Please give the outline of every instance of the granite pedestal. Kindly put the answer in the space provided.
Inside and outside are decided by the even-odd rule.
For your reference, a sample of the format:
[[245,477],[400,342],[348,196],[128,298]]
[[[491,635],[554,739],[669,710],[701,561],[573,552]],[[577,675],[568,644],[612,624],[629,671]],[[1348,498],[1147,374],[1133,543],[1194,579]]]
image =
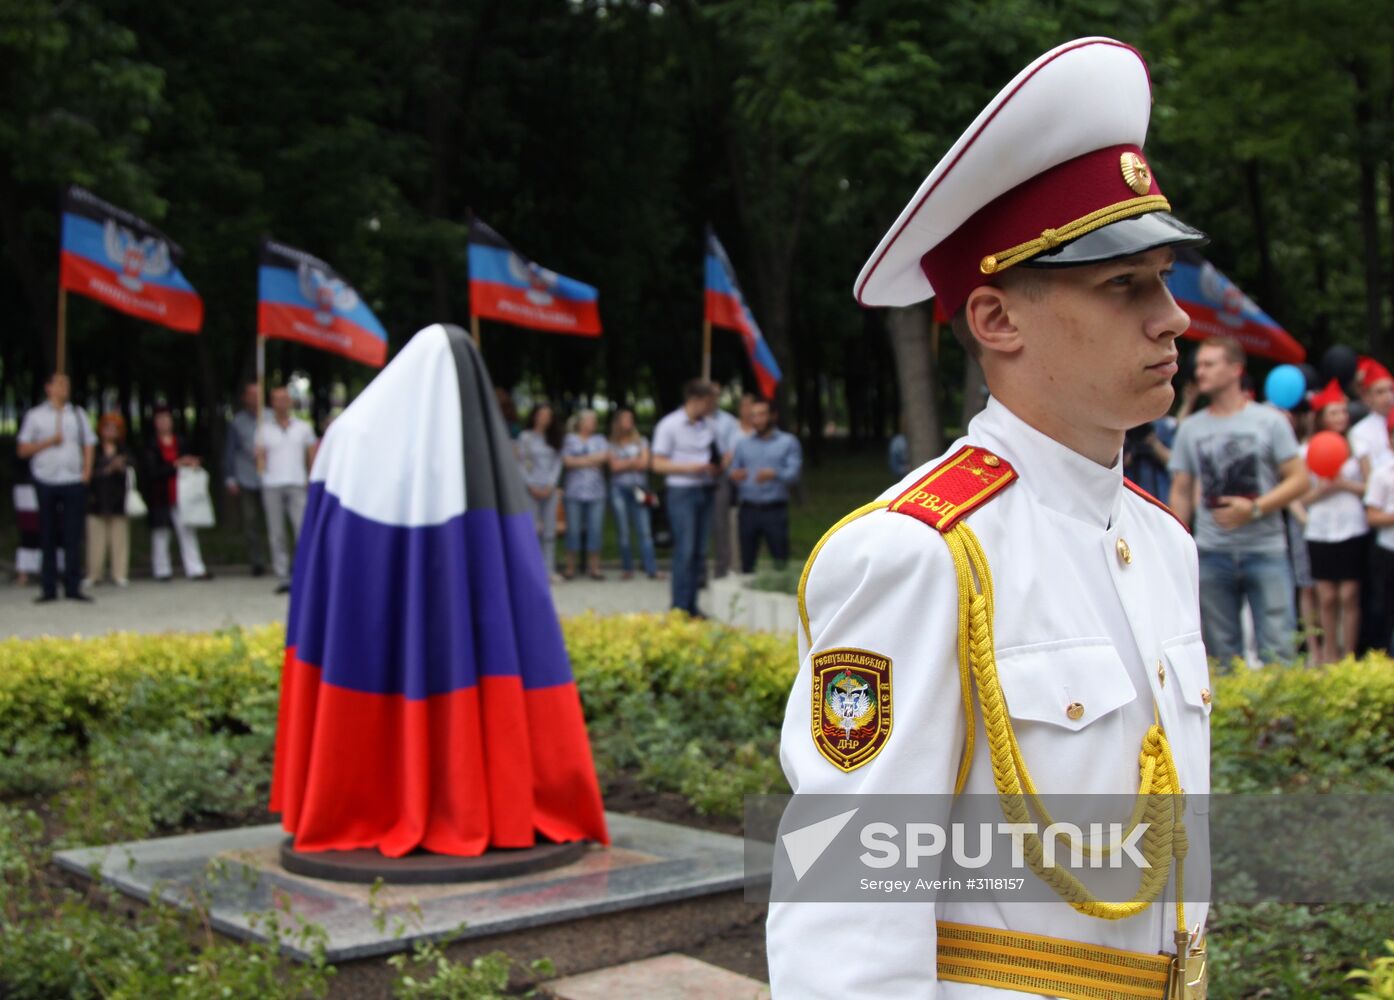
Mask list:
[[[519,933],[538,929],[538,939],[567,945],[578,957],[560,964],[563,971],[597,967],[585,961],[587,922],[606,927],[612,939],[634,910],[642,927],[646,908],[652,908],[655,952],[674,948],[673,934],[658,934],[659,924],[681,926],[690,917],[694,932],[715,933],[725,923],[758,920],[758,911],[740,897],[745,877],[768,877],[768,872],[747,873],[741,838],[611,812],[606,816],[613,843],[609,848],[591,847],[574,863],[560,868],[491,881],[448,884],[371,886],[315,879],[286,871],[280,864],[281,827],[271,825],[63,851],[54,856],[58,866],[81,877],[95,876],[124,893],[146,901],[156,897],[185,906],[194,888],[209,893],[213,929],[235,938],[259,939],[256,915],[271,911],[282,898],[295,915],[323,928],[327,936],[327,959],[336,965],[408,949],[416,940],[454,938],[461,942],[501,948],[532,936]],[[630,946],[610,961],[642,957],[646,948]],[[306,958],[294,945],[284,945],[293,956]]]

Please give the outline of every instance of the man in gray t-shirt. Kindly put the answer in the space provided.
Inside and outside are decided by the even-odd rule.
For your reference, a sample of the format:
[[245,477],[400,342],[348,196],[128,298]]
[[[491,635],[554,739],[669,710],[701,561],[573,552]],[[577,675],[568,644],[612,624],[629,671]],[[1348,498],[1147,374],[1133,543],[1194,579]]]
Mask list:
[[1169,503],[1178,517],[1192,528],[1199,554],[1201,618],[1206,650],[1226,668],[1234,657],[1242,655],[1241,606],[1246,600],[1253,614],[1260,657],[1266,661],[1291,659],[1296,625],[1291,572],[1281,511],[1307,489],[1308,477],[1291,424],[1280,410],[1248,401],[1240,387],[1246,359],[1241,346],[1231,338],[1221,337],[1206,341],[1197,351],[1196,380],[1200,391],[1210,397],[1211,404],[1181,424],[1172,448],[1169,470],[1173,477]]

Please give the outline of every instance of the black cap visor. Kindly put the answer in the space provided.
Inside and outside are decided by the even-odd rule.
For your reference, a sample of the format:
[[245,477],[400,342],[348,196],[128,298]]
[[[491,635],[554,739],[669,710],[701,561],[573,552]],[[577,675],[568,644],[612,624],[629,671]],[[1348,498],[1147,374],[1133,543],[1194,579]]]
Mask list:
[[1196,247],[1210,242],[1208,236],[1165,212],[1153,212],[1121,220],[1093,231],[1052,250],[1023,261],[1016,266],[1042,268],[1079,266],[1100,263],[1119,258],[1129,257],[1162,247]]

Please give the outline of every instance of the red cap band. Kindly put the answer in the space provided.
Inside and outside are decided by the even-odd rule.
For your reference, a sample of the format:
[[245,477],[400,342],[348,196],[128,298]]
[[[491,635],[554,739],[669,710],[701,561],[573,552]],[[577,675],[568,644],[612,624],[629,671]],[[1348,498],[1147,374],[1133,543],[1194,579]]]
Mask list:
[[[1162,193],[1138,146],[1125,144],[1103,148],[1069,160],[1015,187],[989,203],[921,258],[921,268],[933,287],[944,314],[951,316],[964,304],[970,292],[1007,267],[1092,230],[1106,223],[1167,207],[1157,201]],[[1002,262],[993,273],[984,273],[985,259]],[[1013,249],[1025,254],[1014,259],[1003,256]],[[1044,240],[1038,248],[1022,247],[1035,240]]]

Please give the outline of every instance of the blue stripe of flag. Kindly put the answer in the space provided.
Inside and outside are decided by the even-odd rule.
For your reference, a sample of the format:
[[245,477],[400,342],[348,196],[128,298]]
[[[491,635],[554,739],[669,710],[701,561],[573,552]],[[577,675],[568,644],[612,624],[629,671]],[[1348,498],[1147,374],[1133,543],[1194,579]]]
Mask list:
[[[297,273],[289,269],[262,265],[258,272],[258,296],[260,301],[298,306],[313,310],[319,309],[319,304],[306,298],[301,292]],[[386,331],[373,313],[363,301],[362,297],[358,296],[357,304],[349,311],[336,313],[376,337],[385,341],[387,337]]]
[[[468,251],[469,268],[471,281],[489,282],[525,290],[532,286],[515,276],[509,266],[510,251],[486,245],[471,244]],[[568,277],[556,274],[556,284],[547,286],[546,291],[557,298],[573,301],[594,301],[598,299],[597,288]]]
[[[123,261],[113,261],[106,253],[103,225],[92,219],[70,213],[63,213],[62,220],[61,247],[64,251],[84,257],[119,274],[122,270]],[[140,280],[147,284],[195,293],[195,289],[178,268],[172,265],[170,271],[163,275],[140,275]]]

